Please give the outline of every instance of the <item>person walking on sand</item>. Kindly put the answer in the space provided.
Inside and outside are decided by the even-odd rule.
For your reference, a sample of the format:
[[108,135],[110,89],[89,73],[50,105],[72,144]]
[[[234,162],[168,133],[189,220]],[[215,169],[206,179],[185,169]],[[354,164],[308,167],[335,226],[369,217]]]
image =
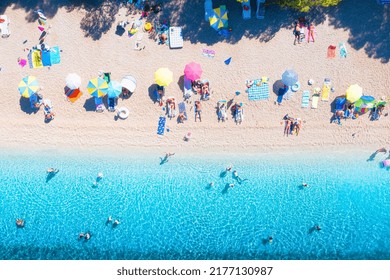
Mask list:
[[314,43],[315,42],[314,35],[314,24],[312,23],[311,22],[308,28],[308,42],[307,40],[308,44],[310,42],[310,38],[312,38],[312,42]]
[[195,104],[195,123],[197,120],[197,116],[199,119],[201,123],[201,114],[202,110],[200,101],[196,101]]

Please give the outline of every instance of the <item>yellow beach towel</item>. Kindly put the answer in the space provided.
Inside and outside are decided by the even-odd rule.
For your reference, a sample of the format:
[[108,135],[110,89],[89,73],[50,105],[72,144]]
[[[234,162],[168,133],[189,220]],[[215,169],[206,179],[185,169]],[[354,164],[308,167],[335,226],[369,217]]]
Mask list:
[[317,93],[313,94],[312,99],[312,104],[311,108],[313,109],[317,109],[318,107],[319,95],[320,94]]
[[32,57],[31,61],[32,59],[33,68],[41,68],[43,67],[41,55],[41,51],[39,50],[35,50],[32,52],[32,56],[31,59]]
[[322,90],[322,101],[329,101],[329,98],[331,90],[331,86],[329,82],[324,82],[324,84]]

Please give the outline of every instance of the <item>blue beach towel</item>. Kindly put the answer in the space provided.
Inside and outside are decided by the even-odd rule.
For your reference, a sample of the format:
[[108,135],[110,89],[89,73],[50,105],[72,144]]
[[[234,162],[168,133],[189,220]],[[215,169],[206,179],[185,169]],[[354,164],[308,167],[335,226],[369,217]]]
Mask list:
[[301,105],[302,108],[308,108],[309,106],[310,92],[309,90],[305,90],[304,92],[303,90]]
[[339,43],[339,53],[341,58],[346,58],[348,53],[344,43]]
[[166,117],[161,116],[160,115],[158,124],[157,133],[159,135],[164,135],[165,128],[166,118]]
[[51,58],[51,53],[50,51],[42,50],[41,54],[42,60],[43,67],[44,66],[50,66],[52,65]]
[[59,64],[61,60],[60,57],[60,50],[58,46],[55,46],[50,49],[50,56],[51,64]]
[[267,100],[269,97],[269,86],[268,82],[262,82],[261,78],[253,81],[253,85],[248,89],[248,99],[252,101],[263,100]]

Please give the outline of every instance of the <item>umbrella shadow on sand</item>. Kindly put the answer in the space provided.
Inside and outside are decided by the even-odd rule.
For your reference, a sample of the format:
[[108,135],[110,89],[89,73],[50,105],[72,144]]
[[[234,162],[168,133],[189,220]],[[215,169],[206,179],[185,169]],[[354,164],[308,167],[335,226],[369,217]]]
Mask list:
[[157,84],[151,84],[153,85],[149,86],[148,91],[149,96],[151,100],[155,103],[159,102],[157,101],[155,92],[157,89]]
[[94,97],[92,97],[90,98],[85,100],[85,102],[83,106],[87,112],[95,111],[96,109],[95,100],[94,102]]
[[32,108],[31,105],[30,100],[28,98],[20,97],[20,106],[21,110],[27,114],[35,114],[39,111],[37,110]]

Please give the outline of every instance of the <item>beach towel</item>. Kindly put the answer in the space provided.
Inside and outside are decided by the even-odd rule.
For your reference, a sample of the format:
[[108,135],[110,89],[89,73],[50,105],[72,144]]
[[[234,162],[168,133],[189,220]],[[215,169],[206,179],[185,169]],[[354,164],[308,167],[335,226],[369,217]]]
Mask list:
[[60,48],[57,46],[55,46],[50,49],[50,56],[51,64],[59,64],[61,60],[60,57]]
[[202,49],[202,52],[203,56],[211,58],[214,58],[215,56],[215,52],[214,50],[206,49]]
[[325,79],[324,82],[322,89],[322,101],[329,101],[329,98],[331,90],[331,84],[329,79]]
[[327,58],[335,58],[336,55],[335,54],[336,46],[333,45],[329,45],[327,51]]
[[50,51],[44,50],[41,51],[42,65],[45,66],[50,66],[52,65],[51,60],[51,56]]
[[39,50],[35,50],[31,52],[30,52],[29,56],[30,68],[41,68],[43,67],[41,55],[41,51]]
[[255,80],[254,80],[252,85],[249,89],[248,87],[248,99],[252,101],[263,100],[267,100],[269,97],[269,85],[268,80],[265,82],[263,82],[263,79],[257,79]]
[[157,133],[159,135],[164,135],[165,128],[166,118],[167,117],[161,116],[160,115],[158,124]]
[[187,116],[186,110],[186,106],[184,102],[180,102],[178,105],[179,109],[179,114],[183,114],[186,120],[188,119]]
[[341,58],[346,58],[348,53],[346,47],[344,43],[339,43],[339,53]]
[[301,105],[302,108],[308,108],[309,106],[310,92],[309,90],[305,90],[304,92],[303,90]]
[[317,93],[313,94],[312,99],[312,104],[311,108],[313,109],[317,109],[318,107],[319,95],[320,94]]

